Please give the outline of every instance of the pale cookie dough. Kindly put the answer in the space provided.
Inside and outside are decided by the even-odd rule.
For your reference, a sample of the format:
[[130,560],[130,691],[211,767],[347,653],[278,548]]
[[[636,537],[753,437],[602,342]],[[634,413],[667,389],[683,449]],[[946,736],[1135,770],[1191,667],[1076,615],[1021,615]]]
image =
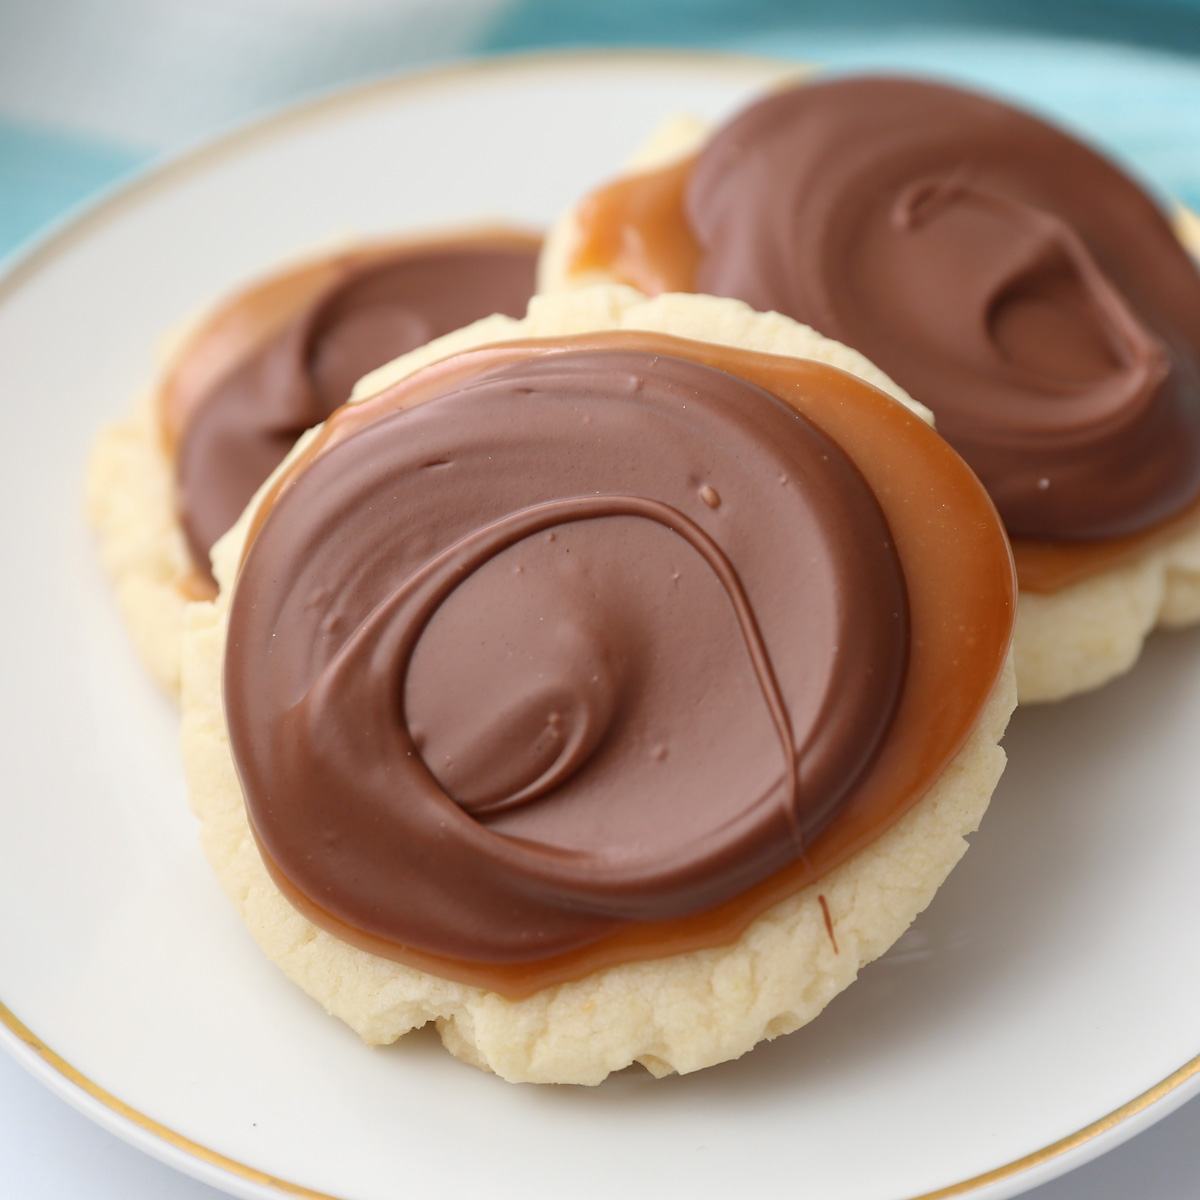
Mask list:
[[[102,427],[91,449],[85,476],[85,519],[96,535],[101,565],[112,581],[119,611],[139,657],[157,683],[175,699],[180,693],[180,658],[184,608],[195,596],[196,573],[176,511],[174,462],[164,443],[160,422],[158,386],[139,396],[129,417]],[[187,349],[245,293],[237,293],[230,301],[195,319],[165,338],[158,354],[157,373],[160,387]],[[271,287],[270,277],[256,287]]]
[[[1010,664],[966,745],[922,800],[895,826],[857,856],[758,918],[733,945],[609,968],[519,1000],[435,977],[346,945],[301,916],[286,902],[266,872],[249,829],[222,713],[221,666],[229,597],[257,499],[213,552],[221,592],[216,601],[190,605],[185,622],[183,748],[191,802],[202,823],[203,847],[222,885],[260,946],[287,976],[371,1044],[384,1044],[432,1020],[452,1055],[511,1081],[596,1083],[636,1061],[656,1075],[691,1071],[742,1055],[760,1041],[792,1031],[810,1020],[908,927],[966,849],[965,836],[977,827],[1006,760],[997,744],[1016,700]],[[604,288],[552,299],[536,298],[525,321],[493,317],[423,347],[366,377],[354,394],[359,400],[440,358],[488,342],[607,329],[651,330],[831,362],[903,396],[859,355],[777,315],[758,315],[739,303],[700,296],[674,296],[647,301],[629,288]],[[822,896],[832,919],[836,950],[825,925]]]
[[1200,622],[1200,518],[1190,530],[1129,562],[1049,594],[1020,591],[1014,637],[1014,652],[1021,703],[1052,701],[1097,688],[1132,668],[1140,655],[1145,638],[1155,627],[1178,628]]
[[101,564],[112,581],[120,613],[141,660],[159,685],[176,697],[180,688],[180,643],[184,608],[188,602],[187,582],[194,573],[189,552],[175,515],[174,482],[171,463],[159,439],[153,393],[141,396],[133,414],[124,421],[105,427],[96,438],[89,460],[85,484],[85,517],[97,536]]
[[[1136,663],[1147,635],[1156,627],[1177,628],[1200,622],[1200,517],[1193,527],[1131,561],[1049,595],[1021,590],[1013,641],[1020,703],[1056,701],[1097,688],[1129,670]],[[699,152],[713,128],[698,117],[678,115],[668,118],[635,153],[626,168],[629,174],[657,169]],[[603,272],[594,270],[574,275],[567,269],[578,232],[574,207],[561,216],[547,235],[539,265],[539,292],[558,293],[613,281]],[[1176,214],[1175,227],[1181,241],[1195,257],[1200,257],[1200,218],[1182,207]]]

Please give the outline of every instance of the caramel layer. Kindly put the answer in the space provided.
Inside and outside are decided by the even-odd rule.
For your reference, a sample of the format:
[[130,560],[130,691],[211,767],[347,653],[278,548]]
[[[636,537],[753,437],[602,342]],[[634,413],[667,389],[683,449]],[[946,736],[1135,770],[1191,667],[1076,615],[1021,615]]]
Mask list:
[[1013,553],[1020,588],[1035,593],[1050,594],[1109,570],[1127,565],[1171,541],[1191,533],[1200,523],[1200,499],[1160,524],[1140,533],[1124,537],[1089,543],[1042,542],[1025,539],[1012,539]]
[[572,249],[571,271],[581,275],[596,269],[651,296],[666,292],[691,292],[701,251],[684,217],[684,195],[695,161],[690,158],[649,173],[642,173],[618,180],[581,200],[577,209],[578,239]]
[[[952,450],[912,414],[862,382],[826,366],[648,334],[614,333],[485,348],[431,367],[377,397],[339,411],[279,484],[260,512],[253,539],[273,517],[271,507],[294,488],[319,457],[393,415],[410,410],[485,373],[520,366],[524,359],[618,351],[679,358],[748,381],[803,415],[847,455],[875,495],[892,536],[907,586],[911,638],[907,669],[888,732],[842,802],[837,817],[800,848],[797,860],[713,907],[674,919],[630,922],[577,949],[523,962],[488,962],[416,951],[341,921],[299,889],[267,852],[263,857],[285,893],[314,920],[355,945],[427,970],[516,996],[619,962],[665,955],[732,941],[761,912],[866,846],[920,799],[966,740],[992,690],[1008,650],[1014,602],[1014,583],[1008,545],[987,495]],[[702,507],[721,512],[720,486],[696,480]],[[762,530],[767,546],[783,547],[787,531]],[[231,645],[237,622],[231,617]]]

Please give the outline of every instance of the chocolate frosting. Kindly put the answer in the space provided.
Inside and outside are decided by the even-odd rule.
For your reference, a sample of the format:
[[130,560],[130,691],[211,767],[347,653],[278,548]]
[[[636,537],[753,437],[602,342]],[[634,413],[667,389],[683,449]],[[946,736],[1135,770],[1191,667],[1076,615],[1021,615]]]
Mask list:
[[903,574],[879,505],[849,457],[796,410],[747,380],[683,358],[625,349],[563,349],[475,371],[413,407],[386,413],[328,447],[282,487],[247,552],[230,611],[224,689],[231,742],[254,832],[271,867],[313,905],[374,938],[452,958],[501,963],[542,959],[598,940],[625,922],[669,919],[712,908],[796,860],[838,813],[887,733],[907,669],[908,606]]
[[322,421],[349,397],[356,380],[380,365],[439,336],[495,312],[521,317],[535,288],[538,240],[523,235],[479,234],[447,242],[412,245],[349,257],[315,296],[303,297],[298,310],[206,389],[206,394],[194,402],[176,452],[179,516],[196,565],[210,578],[209,554],[213,543],[234,523],[261,484],[279,464],[302,433]]
[[719,131],[697,159],[685,189],[686,216],[699,247],[692,289],[744,300],[761,311],[779,310],[861,351],[935,412],[939,430],[979,473],[1013,536],[1074,540],[1112,538],[1147,528],[1185,506],[1200,491],[1200,278],[1163,215],[1138,185],[1091,149],[1030,115],[977,95],[913,79],[842,78],[785,91],[755,104]]

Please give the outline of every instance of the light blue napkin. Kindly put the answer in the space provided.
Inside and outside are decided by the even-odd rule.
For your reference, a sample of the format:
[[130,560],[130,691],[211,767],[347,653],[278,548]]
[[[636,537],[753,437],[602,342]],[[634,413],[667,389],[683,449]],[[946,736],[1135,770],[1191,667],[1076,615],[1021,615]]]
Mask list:
[[0,119],[0,258],[53,220],[134,170],[147,157],[126,150],[113,148],[97,140],[24,126]]
[[[476,24],[464,23],[454,53],[486,53],[569,45],[665,44],[702,46],[800,59],[836,69],[895,69],[926,72],[987,88],[1050,115],[1121,159],[1161,194],[1200,208],[1200,0],[1144,0],[1099,5],[1072,0],[985,0],[969,5],[953,0],[914,0],[902,7],[889,0],[841,0],[834,5],[808,0],[609,0],[585,6],[574,0],[456,0],[471,6]],[[0,102],[0,259],[84,200],[147,164],[228,123],[231,92],[213,90],[211,126],[204,126],[202,112],[190,111],[187,132],[153,145],[132,136],[122,145],[89,132],[85,115],[73,129],[31,124]],[[346,35],[326,62],[297,62],[290,73],[274,62],[272,88],[245,89],[246,118],[269,97],[282,104],[331,81],[379,68],[377,58],[354,57],[353,13],[367,10],[361,2],[346,8]],[[144,81],[146,104],[171,83],[161,70]],[[404,47],[406,65],[423,54],[420,38]],[[445,56],[449,47],[431,36],[427,54]],[[0,4],[0,70],[4,65],[4,8]],[[416,0],[391,0],[397,18]],[[123,102],[138,98],[137,80],[130,80]],[[165,23],[155,36],[179,39]],[[120,40],[114,37],[106,52],[119,55]],[[1197,58],[1175,52],[1168,47],[1195,49]],[[1061,36],[1070,31],[1087,33],[1093,40]],[[193,110],[204,99],[189,92]]]

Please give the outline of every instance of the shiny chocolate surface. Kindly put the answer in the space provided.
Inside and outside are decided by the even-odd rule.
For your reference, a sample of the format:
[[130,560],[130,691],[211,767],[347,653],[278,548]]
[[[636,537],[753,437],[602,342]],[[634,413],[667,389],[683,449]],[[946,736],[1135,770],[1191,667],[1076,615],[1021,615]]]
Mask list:
[[[521,317],[533,292],[538,240],[528,235],[492,233],[352,253],[280,281],[269,298],[272,322],[252,310],[265,307],[265,293],[250,292],[242,300],[243,311],[223,316],[242,320],[242,334],[230,345],[202,336],[185,353],[197,357],[220,356],[214,373],[199,363],[200,386],[167,388],[167,402],[187,409],[175,449],[180,519],[198,569],[207,574],[210,546],[232,525],[256,491],[304,431],[322,421],[347,398],[358,378],[388,361],[435,338],[495,312]],[[197,364],[184,362],[185,373]]]
[[413,407],[386,413],[330,447],[282,488],[247,552],[231,612],[225,680],[230,735],[254,830],[277,874],[337,920],[372,937],[436,955],[499,963],[544,959],[594,942],[625,923],[669,920],[712,909],[800,858],[850,796],[887,734],[907,670],[908,610],[904,576],[881,509],[853,462],[816,426],[770,392],[738,376],[684,358],[614,347],[533,356],[483,367]]

